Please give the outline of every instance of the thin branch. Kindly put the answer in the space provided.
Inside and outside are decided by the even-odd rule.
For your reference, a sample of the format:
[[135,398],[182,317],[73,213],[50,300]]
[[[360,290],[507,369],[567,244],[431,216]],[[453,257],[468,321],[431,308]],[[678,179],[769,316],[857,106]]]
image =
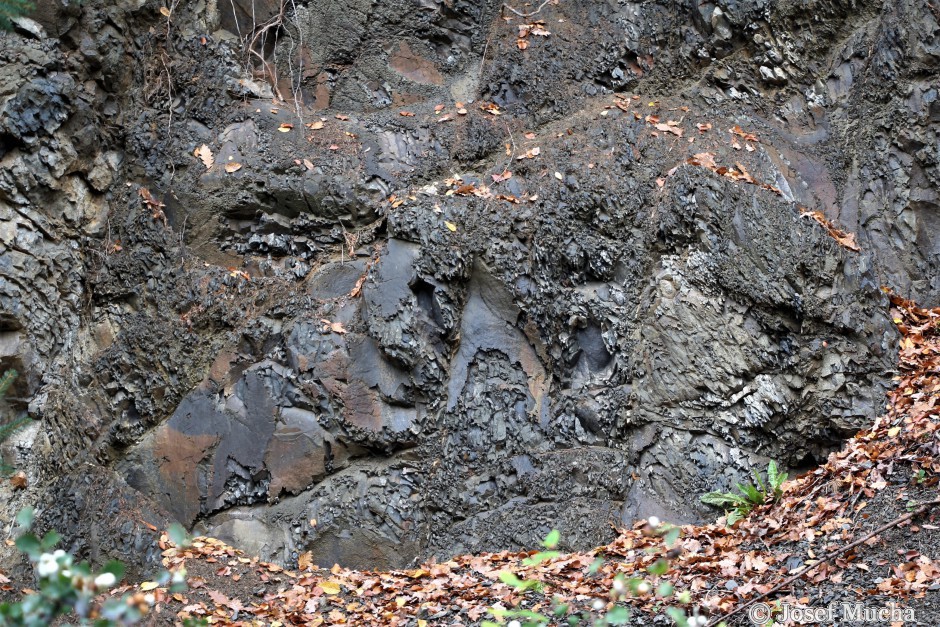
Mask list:
[[713,627],[784,588],[795,582],[807,573],[819,566],[858,546],[873,537],[883,532],[924,513],[940,503],[940,498],[924,503],[914,510],[891,521],[874,530],[863,537],[845,546],[830,553],[811,565],[806,565],[797,570],[797,572],[771,589],[716,619],[711,620],[705,627]]

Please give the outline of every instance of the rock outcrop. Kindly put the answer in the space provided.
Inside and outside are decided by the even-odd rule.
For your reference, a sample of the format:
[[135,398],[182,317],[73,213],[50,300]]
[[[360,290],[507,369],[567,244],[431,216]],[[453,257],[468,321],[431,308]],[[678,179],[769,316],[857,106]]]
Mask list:
[[611,3],[585,0],[509,8],[498,1],[375,3],[360,0],[175,4],[167,17],[154,2],[47,2],[15,32],[0,35],[0,363],[23,372],[13,399],[41,422],[7,452],[29,472],[30,486],[9,503],[41,503],[42,519],[95,559],[153,560],[153,530],[173,519],[284,564],[311,550],[316,563],[371,567],[398,566],[426,556],[531,545],[556,526],[570,547],[600,544],[618,524],[651,514],[679,523],[713,515],[697,500],[775,459],[792,469],[809,468],[880,412],[895,362],[896,339],[882,285],[931,305],[938,301],[938,14],[923,1]]

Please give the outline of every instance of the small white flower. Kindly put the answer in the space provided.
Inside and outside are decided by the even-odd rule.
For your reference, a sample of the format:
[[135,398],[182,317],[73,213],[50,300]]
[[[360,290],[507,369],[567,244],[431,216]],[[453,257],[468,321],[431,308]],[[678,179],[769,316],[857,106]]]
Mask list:
[[62,557],[66,555],[65,551],[61,549],[57,549],[52,553],[52,557],[57,560]]
[[652,527],[654,528],[658,528],[661,524],[661,522],[659,518],[655,516],[650,516],[647,520],[648,524]]
[[156,599],[155,598],[154,594],[150,593],[148,593],[144,596],[144,600],[148,605],[152,605],[154,604]]
[[40,577],[50,577],[57,573],[59,569],[59,565],[58,562],[53,554],[43,553],[38,560],[37,570]]
[[605,601],[601,599],[596,599],[592,602],[592,606],[595,611],[599,611],[603,610],[606,605]]
[[510,621],[507,625],[507,627],[521,627],[521,625],[520,621],[514,619]]
[[172,580],[171,580],[173,584],[180,584],[185,583],[187,573],[185,568],[182,567],[172,573]]
[[648,594],[651,590],[651,586],[648,582],[644,581],[638,584],[636,589],[639,594]]
[[626,587],[624,581],[620,578],[616,578],[613,582],[613,588],[616,592],[621,594],[625,591]]
[[98,575],[94,580],[94,584],[96,588],[110,588],[116,584],[116,578],[114,574],[109,572]]
[[700,615],[696,615],[689,618],[688,623],[690,627],[703,627],[708,624],[708,619],[704,616]]

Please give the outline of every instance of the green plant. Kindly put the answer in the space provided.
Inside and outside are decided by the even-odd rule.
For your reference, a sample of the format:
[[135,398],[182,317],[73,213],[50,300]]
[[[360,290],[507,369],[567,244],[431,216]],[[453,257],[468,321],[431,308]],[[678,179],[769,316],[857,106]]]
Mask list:
[[[647,522],[649,532],[662,537],[667,552],[647,568],[651,581],[644,577],[627,577],[620,573],[613,579],[612,587],[606,598],[596,598],[588,609],[573,613],[571,607],[556,596],[551,599],[549,615],[526,609],[508,609],[497,606],[488,610],[498,622],[482,621],[482,627],[541,627],[555,621],[562,621],[569,626],[588,625],[592,627],[607,627],[627,624],[630,620],[630,611],[621,603],[632,597],[655,597],[661,604],[668,603],[674,604],[662,609],[677,627],[703,627],[708,621],[705,617],[697,614],[687,615],[686,611],[675,605],[688,605],[691,601],[691,594],[687,591],[677,592],[672,583],[662,580],[654,587],[654,581],[667,573],[670,567],[670,557],[678,547],[680,529],[674,525],[664,524],[652,516]],[[561,555],[555,549],[560,539],[560,533],[553,529],[542,543],[545,549],[523,560],[523,565],[532,566]],[[546,590],[542,582],[520,578],[511,572],[503,571],[498,575],[502,582],[513,587],[519,592],[541,594]],[[605,560],[599,556],[588,568],[588,574],[593,576],[600,570]],[[718,627],[726,627],[723,622]]]
[[767,467],[766,480],[756,471],[752,472],[755,482],[746,484],[737,483],[738,493],[712,491],[700,498],[703,503],[720,507],[727,511],[727,525],[732,525],[747,515],[754,507],[778,500],[782,495],[782,486],[788,477],[787,473],[780,473],[775,462],[771,460]]
[[[11,421],[5,424],[0,424],[0,445],[14,433],[31,422],[30,418],[26,416],[22,416]],[[5,372],[0,379],[0,401],[4,398],[6,394],[18,375],[15,370],[11,369]],[[5,476],[10,474],[16,469],[12,466],[7,464],[0,460],[0,476]]]
[[[16,540],[16,547],[28,557],[36,572],[37,588],[18,601],[0,603],[0,627],[43,627],[52,623],[57,617],[72,614],[80,623],[106,627],[135,624],[145,617],[157,599],[155,593],[137,593],[99,602],[99,597],[117,584],[123,576],[124,568],[120,562],[112,561],[96,572],[85,562],[77,563],[72,555],[61,549],[53,550],[61,538],[55,531],[49,531],[41,539],[28,531],[33,522],[33,510],[27,507],[16,516],[16,523],[25,530]],[[157,584],[168,587],[171,593],[180,592],[186,589],[184,569],[172,573],[165,571],[157,578]],[[179,524],[168,530],[174,541],[184,547],[189,540]],[[202,625],[206,622],[184,621],[185,626]]]
[[0,29],[7,30],[11,30],[13,25],[12,19],[23,15],[33,8],[33,4],[28,0],[0,0]]

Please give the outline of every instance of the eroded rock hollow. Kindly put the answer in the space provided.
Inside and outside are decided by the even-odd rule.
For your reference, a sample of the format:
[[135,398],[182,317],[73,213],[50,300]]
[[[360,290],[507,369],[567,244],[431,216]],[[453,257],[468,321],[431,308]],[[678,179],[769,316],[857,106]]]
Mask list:
[[28,472],[29,488],[9,494],[4,520],[25,502],[41,506],[41,520],[94,560],[115,557],[146,566],[157,556],[154,530],[174,520],[286,565],[308,550],[318,564],[392,568],[432,555],[533,546],[554,526],[569,547],[595,546],[638,517],[653,515],[678,523],[715,516],[698,499],[775,460],[792,469],[808,469],[880,412],[893,373],[896,339],[882,286],[934,305],[940,296],[938,198],[938,13],[926,0],[646,2],[562,0],[517,5],[495,1],[244,0],[180,3],[42,0],[0,43],[0,365],[20,371],[12,402],[38,420],[5,444],[5,454]]

